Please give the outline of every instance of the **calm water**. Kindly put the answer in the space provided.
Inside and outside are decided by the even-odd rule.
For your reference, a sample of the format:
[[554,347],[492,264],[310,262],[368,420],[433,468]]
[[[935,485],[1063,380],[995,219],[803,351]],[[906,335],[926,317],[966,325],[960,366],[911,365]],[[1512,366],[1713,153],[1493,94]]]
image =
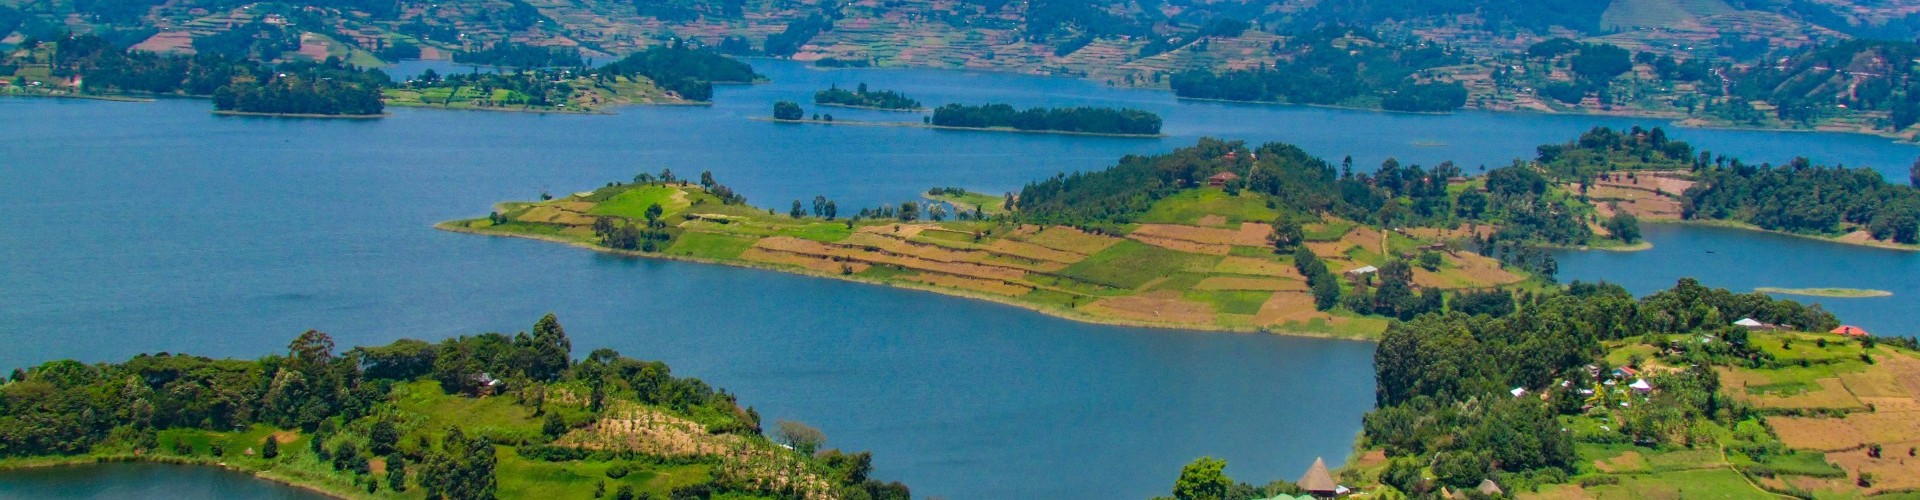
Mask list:
[[212,467],[139,463],[113,463],[95,465],[52,467],[10,472],[0,478],[0,499],[92,498],[106,499],[177,498],[240,498],[282,500],[320,500],[328,497],[271,482],[256,479],[251,475]]
[[[132,103],[0,99],[0,212],[9,214],[0,244],[0,368],[65,357],[99,362],[157,350],[249,358],[280,350],[303,329],[327,330],[344,346],[525,328],[542,313],[557,312],[582,349],[604,346],[660,360],[739,394],[768,418],[814,422],[836,446],[875,451],[878,477],[909,482],[918,493],[956,498],[1136,498],[1165,493],[1180,465],[1201,454],[1227,458],[1234,477],[1253,482],[1296,477],[1315,456],[1343,459],[1372,396],[1369,343],[1092,326],[1013,308],[909,291],[732,268],[612,257],[553,244],[432,231],[434,221],[484,214],[495,201],[575,191],[667,167],[687,176],[707,169],[763,207],[824,193],[848,208],[900,201],[935,185],[999,192],[1054,173],[1102,168],[1123,154],[1164,152],[1204,136],[1292,142],[1331,159],[1351,153],[1362,166],[1393,156],[1407,162],[1499,165],[1597,124],[1625,127],[1634,121],[1541,115],[1405,115],[1311,108],[1179,102],[1162,92],[1111,89],[1092,82],[990,74],[905,70],[814,70],[791,64],[755,61],[775,84],[722,87],[714,107],[630,107],[606,117],[395,109],[387,120],[353,121],[217,117],[198,99]],[[1003,101],[1023,105],[1127,105],[1161,112],[1168,139],[1123,139],[756,122],[776,100],[806,101],[816,88],[861,83],[908,92],[926,103]],[[1754,160],[1798,155],[1900,171],[1920,149],[1862,136],[1685,130],[1678,137]],[[1695,266],[1672,236],[1650,227],[1654,252],[1565,256],[1567,276],[1603,276],[1646,291],[1683,269],[1724,287],[1756,272]],[[1913,256],[1826,245],[1805,251],[1821,258],[1795,267],[1797,279],[1881,272],[1891,281],[1913,275]],[[1849,304],[1892,325],[1914,324],[1915,313],[1900,297]],[[1785,247],[1741,232],[1720,238],[1748,242],[1753,261]],[[913,115],[832,109],[837,118],[916,120]],[[1885,265],[1848,267],[1863,254]]]

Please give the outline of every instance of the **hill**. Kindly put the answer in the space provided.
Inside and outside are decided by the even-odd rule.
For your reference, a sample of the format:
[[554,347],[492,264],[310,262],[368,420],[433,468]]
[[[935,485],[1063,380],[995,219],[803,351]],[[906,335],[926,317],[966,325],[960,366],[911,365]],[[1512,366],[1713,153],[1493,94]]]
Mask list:
[[910,498],[906,486],[869,479],[870,454],[818,449],[825,437],[802,423],[781,422],[780,443],[762,432],[758,413],[696,378],[675,377],[665,363],[636,360],[604,348],[574,361],[566,332],[550,314],[528,332],[454,337],[434,344],[412,339],[337,352],[329,335],[311,330],[292,341],[286,353],[255,360],[219,360],[181,354],[140,355],[123,363],[87,365],[66,359],[15,371],[0,387],[0,469],[129,460],[198,464],[238,470],[342,498],[702,498],[751,499]]

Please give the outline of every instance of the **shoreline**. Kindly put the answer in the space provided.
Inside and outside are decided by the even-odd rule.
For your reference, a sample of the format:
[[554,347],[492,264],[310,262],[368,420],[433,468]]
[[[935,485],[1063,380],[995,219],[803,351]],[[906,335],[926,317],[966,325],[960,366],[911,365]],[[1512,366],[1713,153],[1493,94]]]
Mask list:
[[212,110],[212,114],[224,116],[262,117],[275,118],[308,118],[341,119],[363,120],[384,118],[391,115],[384,112],[379,114],[365,115],[325,114],[301,113],[283,113],[253,112],[222,110]]
[[814,104],[817,106],[878,111],[906,113],[923,113],[931,110],[925,107],[913,108],[891,108],[833,103],[821,103],[816,101]]
[[1836,237],[1799,233],[1768,229],[1744,222],[1719,219],[1677,219],[1673,220],[1644,221],[1651,224],[1693,225],[1725,228],[1760,232],[1813,240],[1842,245],[1909,252],[1920,252],[1920,245],[1909,245],[1876,240],[1868,241],[1849,241]]
[[256,480],[269,482],[331,498],[345,500],[369,497],[332,490],[317,484],[299,481],[287,475],[274,473],[273,469],[254,469],[212,459],[196,457],[160,456],[118,453],[65,456],[46,456],[24,457],[10,461],[0,461],[0,471],[11,471],[63,467],[74,467],[118,463],[144,463],[217,468],[247,475]]
[[1024,130],[1009,128],[979,128],[946,126],[909,122],[890,122],[847,120],[837,120],[833,121],[808,119],[792,120],[783,120],[765,116],[750,116],[748,120],[778,123],[863,126],[909,128],[916,128],[938,130],[973,131],[1039,134],[1068,135],[1096,137],[1126,138],[1131,139],[1166,138],[1167,134],[1129,134],[1084,132],[1049,130]]
[[495,237],[528,239],[562,244],[603,253],[635,257],[720,265],[790,274],[816,278],[826,278],[865,284],[921,291],[968,299],[981,300],[1021,308],[1058,318],[1086,323],[1128,327],[1254,334],[1267,334],[1306,338],[1375,342],[1371,339],[1320,332],[1270,329],[1265,328],[1152,322],[1104,317],[1078,311],[1043,306],[1019,301],[1006,297],[961,290],[892,282],[862,277],[827,273],[803,269],[794,269],[743,261],[710,259],[697,257],[619,250],[555,236],[480,230],[456,225],[467,220],[455,220],[433,224],[435,229],[451,232]]

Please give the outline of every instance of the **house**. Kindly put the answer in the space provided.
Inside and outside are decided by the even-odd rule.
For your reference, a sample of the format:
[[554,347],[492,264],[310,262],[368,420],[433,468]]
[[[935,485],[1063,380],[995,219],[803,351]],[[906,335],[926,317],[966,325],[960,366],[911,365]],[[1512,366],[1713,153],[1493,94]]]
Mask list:
[[1742,327],[1751,330],[1772,330],[1778,328],[1774,325],[1768,324],[1749,317],[1734,322],[1733,325]]
[[1650,392],[1654,389],[1650,384],[1643,379],[1638,379],[1633,383],[1628,386],[1628,387],[1637,392]]
[[1509,391],[1514,397],[1519,397],[1524,396],[1528,392],[1525,388],[1521,387],[1517,387]]
[[1207,184],[1212,187],[1223,187],[1230,182],[1239,179],[1239,176],[1231,172],[1222,172],[1207,178]]
[[1844,336],[1857,337],[1865,337],[1870,335],[1865,331],[1856,326],[1847,325],[1843,325],[1832,330],[1830,333]]
[[1324,462],[1319,456],[1306,473],[1297,481],[1297,485],[1308,492],[1312,496],[1320,498],[1330,498],[1336,496],[1342,488],[1334,482]]
[[1615,369],[1611,374],[1616,378],[1623,379],[1636,377],[1639,375],[1639,371],[1629,366],[1623,366]]
[[1480,494],[1490,497],[1499,497],[1504,495],[1504,491],[1495,483],[1490,479],[1484,479],[1476,489]]

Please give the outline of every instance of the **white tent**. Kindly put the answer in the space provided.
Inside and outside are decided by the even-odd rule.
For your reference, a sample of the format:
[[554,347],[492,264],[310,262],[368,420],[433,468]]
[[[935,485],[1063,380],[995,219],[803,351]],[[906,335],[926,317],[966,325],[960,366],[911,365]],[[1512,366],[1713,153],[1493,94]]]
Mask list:
[[1756,328],[1765,326],[1766,324],[1749,317],[1748,318],[1744,318],[1734,322],[1734,325],[1750,328]]
[[1640,379],[1628,386],[1632,389],[1643,392],[1650,391],[1654,388],[1650,384],[1643,379]]

